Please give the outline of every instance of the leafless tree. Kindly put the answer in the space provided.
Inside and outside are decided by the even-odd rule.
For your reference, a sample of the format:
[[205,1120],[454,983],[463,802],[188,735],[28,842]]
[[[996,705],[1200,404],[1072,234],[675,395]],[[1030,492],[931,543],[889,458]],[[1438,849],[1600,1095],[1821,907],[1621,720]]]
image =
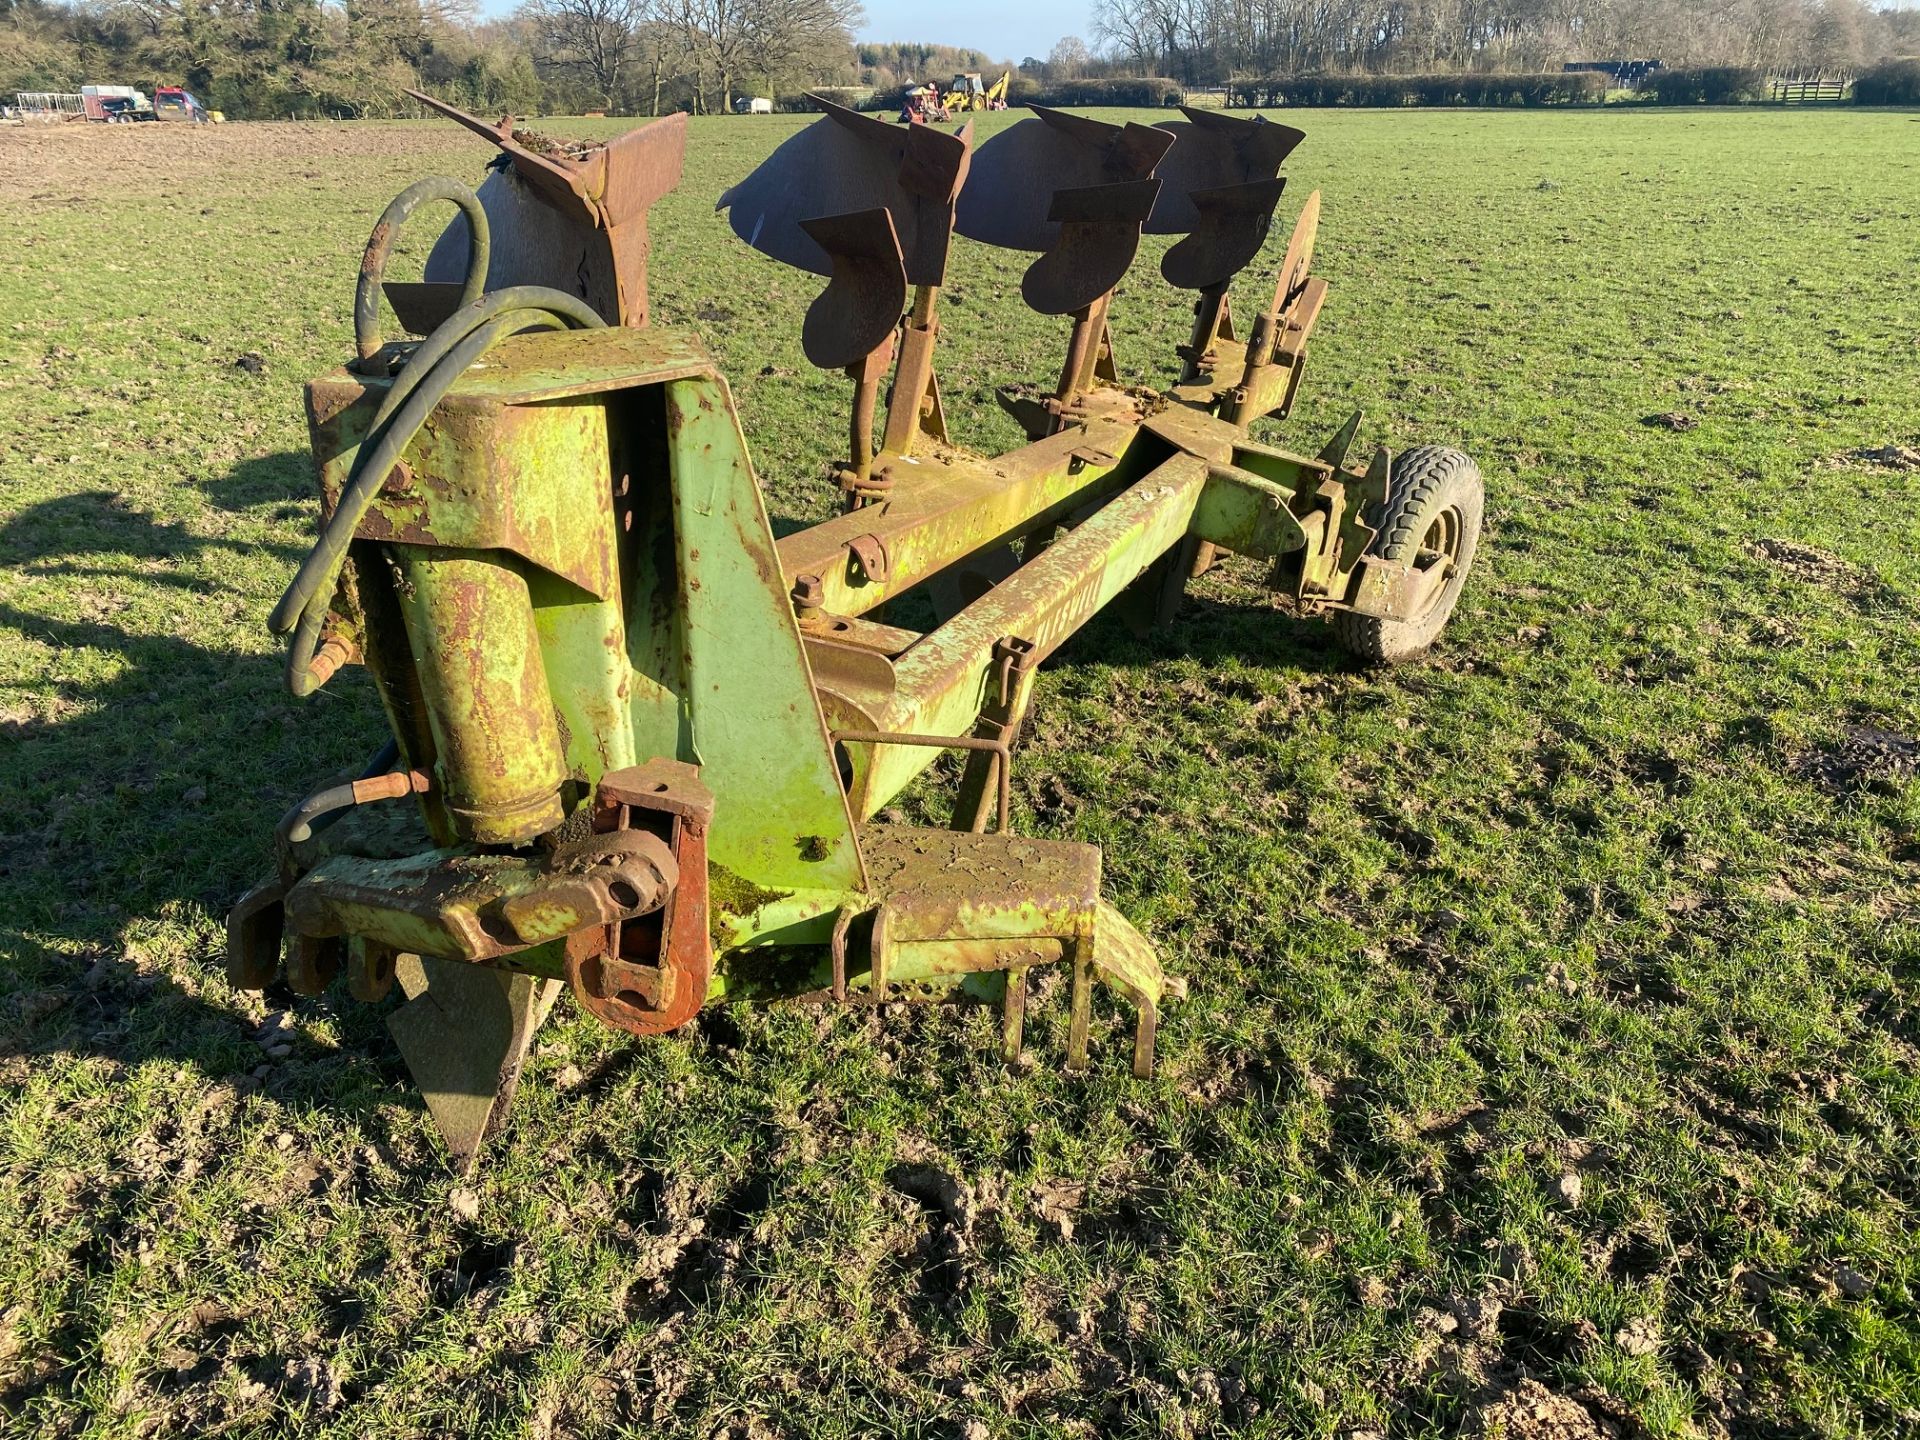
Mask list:
[[1801,64],[1856,65],[1895,50],[1907,11],[1864,0],[1096,0],[1092,32],[1111,62],[1132,70],[1165,73],[1190,84],[1277,73],[1552,69],[1571,59],[1659,59],[1670,65],[1723,64],[1763,68]]
[[719,78],[721,111],[731,110],[731,83],[746,60],[745,12],[754,0],[662,0],[665,17],[678,33],[685,53],[692,64],[697,111],[708,111],[707,94],[709,66]]
[[822,61],[825,49],[843,50],[853,29],[865,16],[858,0],[754,0],[750,8],[748,49],[753,70],[771,93],[797,67]]
[[1076,36],[1066,36],[1057,41],[1049,53],[1047,64],[1049,78],[1053,80],[1069,80],[1078,78],[1085,73],[1093,58],[1085,42]]
[[842,48],[850,43],[849,29],[864,16],[858,0],[663,0],[667,13],[695,62],[695,82],[699,108],[704,109],[708,73],[716,80],[721,111],[732,110],[737,81],[751,75],[773,88],[802,58],[826,41]]
[[557,69],[570,70],[585,79],[607,107],[615,105],[630,62],[635,58],[641,28],[652,19],[652,0],[528,0],[523,13],[535,23],[544,62]]

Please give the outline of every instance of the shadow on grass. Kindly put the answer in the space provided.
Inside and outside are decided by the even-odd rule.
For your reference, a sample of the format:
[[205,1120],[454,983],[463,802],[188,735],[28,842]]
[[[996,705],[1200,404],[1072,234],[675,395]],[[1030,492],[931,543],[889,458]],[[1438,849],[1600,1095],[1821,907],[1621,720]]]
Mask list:
[[[214,644],[231,626],[202,618],[208,600],[235,593],[218,564],[179,569],[210,556],[291,565],[300,547],[239,542],[151,516],[111,491],[93,490],[47,500],[0,525],[0,564],[18,576],[86,577],[86,587],[20,586],[0,607],[0,629],[30,646],[38,713],[0,709],[0,785],[14,800],[0,812],[0,949],[16,960],[1,982],[27,1023],[0,1030],[0,1048],[25,1053],[77,1048],[132,1066],[165,1054],[194,1063],[217,1080],[259,1064],[241,1008],[204,1000],[133,964],[136,951],[184,952],[213,972],[226,910],[270,868],[273,820],[319,780],[359,764],[386,730],[368,677],[352,671],[307,706],[285,696],[278,654]],[[1350,664],[1327,636],[1268,607],[1189,597],[1176,624],[1140,638],[1114,613],[1099,616],[1052,661],[1056,666],[1141,665],[1174,655],[1332,671]],[[305,457],[289,452],[248,461],[202,487],[212,504],[235,514],[298,504],[308,485]],[[344,1006],[334,1018],[349,1055],[336,1058],[361,1079],[330,1073],[314,1080],[315,1094],[377,1096],[402,1073],[372,1010]],[[169,625],[154,622],[154,598],[175,609]],[[130,602],[144,605],[137,625],[120,622]]]
[[[138,508],[118,492],[98,488],[57,497],[25,510],[0,527],[0,565],[30,574],[122,578],[211,593],[217,584],[199,577],[171,574],[145,563],[136,570],[101,563],[100,557],[110,556],[133,562],[172,562],[220,552],[257,556],[263,553],[290,564],[301,558],[300,548],[196,534],[179,522],[162,520]],[[292,504],[295,493],[286,483],[290,453],[245,463],[204,489],[219,508],[235,514],[271,500]]]
[[[165,1143],[212,1084],[273,1102],[248,1123],[324,1109],[346,1133],[385,1152],[416,1153],[424,1107],[382,1025],[389,1005],[365,1006],[340,993],[298,1002],[299,1024],[263,1031],[260,1014],[295,1009],[296,996],[276,986],[257,1002],[220,984],[222,924],[231,902],[271,869],[271,828],[284,807],[320,779],[361,762],[385,730],[365,675],[344,677],[335,694],[303,707],[286,696],[275,646],[248,644],[263,589],[298,557],[298,547],[201,534],[103,490],[58,496],[0,524],[0,566],[13,580],[0,603],[0,640],[14,688],[0,688],[0,1073],[68,1104],[75,1093],[129,1087],[95,1139],[115,1169],[80,1195],[55,1310],[69,1317],[42,1342],[47,1363],[0,1377],[0,1431],[13,1419],[84,1405],[98,1332],[83,1314],[86,1296],[123,1282],[144,1199],[188,1179],[162,1171],[127,1172],[134,1126]],[[203,1350],[189,1369],[158,1371],[157,1393],[192,1398],[230,1367],[298,1406],[307,1398],[280,1348],[250,1341],[241,1317],[220,1318],[198,1334]],[[205,488],[214,506],[258,516],[263,505],[295,506],[296,456],[247,462]],[[447,1288],[464,1293],[488,1283],[484,1245],[463,1248]],[[205,1186],[244,1152],[220,1145],[190,1182]],[[231,1244],[256,1241],[265,1222],[243,1214]],[[183,1109],[171,1115],[167,1089],[178,1089]]]
[[1325,624],[1317,619],[1301,619],[1266,604],[1238,602],[1188,594],[1170,623],[1139,632],[1118,609],[1128,597],[1089,623],[1045,663],[1056,669],[1111,665],[1147,665],[1182,658],[1206,663],[1230,661],[1315,674],[1351,673],[1363,669],[1361,663],[1341,648]]
[[[35,505],[0,526],[0,565],[16,577],[84,577],[85,587],[23,584],[0,607],[0,633],[19,646],[30,674],[15,697],[0,697],[0,859],[0,985],[23,1024],[0,1030],[0,1051],[81,1049],[132,1065],[165,1054],[196,1063],[218,1078],[259,1063],[260,1053],[245,1038],[253,1023],[236,1009],[191,996],[133,963],[135,950],[187,952],[210,969],[221,964],[217,938],[231,903],[271,868],[271,832],[278,814],[317,781],[360,761],[385,730],[365,678],[304,709],[284,695],[278,655],[243,651],[199,638],[229,633],[225,616],[207,618],[206,603],[235,589],[221,580],[172,568],[210,555],[292,564],[297,549],[195,534],[184,524],[155,519],[109,491],[87,491]],[[247,463],[207,488],[224,507],[245,508],[288,495],[288,455]],[[334,1077],[316,1081],[315,1093],[372,1092]],[[367,1053],[387,1054],[368,1034]],[[119,618],[136,605],[137,625]]]
[[[313,512],[317,493],[313,461],[305,451],[284,451],[240,462],[225,475],[203,483],[202,490],[216,507],[231,512],[243,512],[262,505],[275,505],[274,519],[292,518]],[[299,552],[287,551],[288,559],[301,559]]]

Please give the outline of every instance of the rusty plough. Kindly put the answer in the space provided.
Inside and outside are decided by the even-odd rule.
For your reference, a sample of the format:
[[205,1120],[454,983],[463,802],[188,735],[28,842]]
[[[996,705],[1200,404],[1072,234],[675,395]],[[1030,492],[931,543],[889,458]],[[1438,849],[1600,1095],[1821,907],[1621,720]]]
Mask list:
[[[1005,1054],[1019,1054],[1031,970],[1057,964],[1071,977],[1066,1065],[1084,1066],[1096,985],[1135,1006],[1134,1073],[1150,1073],[1160,1003],[1182,991],[1141,935],[1101,897],[1098,848],[1013,834],[1010,765],[1041,662],[1114,600],[1148,623],[1170,619],[1185,584],[1223,550],[1264,562],[1272,586],[1370,660],[1421,651],[1450,615],[1473,557],[1482,508],[1479,473],[1463,454],[1429,447],[1350,460],[1358,415],[1313,457],[1252,441],[1247,426],[1290,409],[1326,286],[1310,274],[1319,196],[1301,208],[1269,302],[1239,331],[1229,283],[1263,253],[1298,130],[1202,112],[1156,127],[1038,110],[972,151],[971,133],[896,126],[833,106],[721,199],[734,231],[765,255],[827,278],[804,320],[805,354],[853,382],[847,454],[833,466],[842,513],[775,541],[728,386],[695,336],[647,325],[647,208],[680,178],[684,116],[573,148],[427,102],[497,143],[505,157],[476,193],[449,179],[425,180],[398,197],[375,228],[358,281],[356,359],[307,387],[324,526],[271,623],[292,638],[288,686],[309,695],[345,663],[370,669],[393,734],[359,779],[321,787],[280,823],[277,871],[231,914],[228,963],[236,985],[319,992],[342,974],[360,1000],[405,990],[389,1024],[460,1167],[501,1123],[532,1035],[563,986],[595,1017],[638,1036],[669,1032],[720,1000],[982,999],[1003,1008]],[[940,296],[954,234],[1034,254],[1020,288],[1028,305],[1071,326],[1058,383],[1003,394],[1030,443],[992,458],[955,445],[937,378]],[[1112,362],[1111,304],[1145,234],[1176,235],[1161,272],[1196,301],[1176,384],[1158,394],[1119,384]],[[874,816],[944,751],[960,754],[950,830],[877,822]],[[387,254],[410,212],[435,199],[460,207],[417,284],[382,286]],[[378,327],[381,294],[422,341],[386,342]]]

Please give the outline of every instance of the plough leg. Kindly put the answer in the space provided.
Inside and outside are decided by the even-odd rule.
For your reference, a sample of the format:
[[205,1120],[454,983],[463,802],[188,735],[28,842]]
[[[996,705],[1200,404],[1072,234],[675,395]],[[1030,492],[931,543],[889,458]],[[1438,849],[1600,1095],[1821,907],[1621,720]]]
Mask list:
[[425,1099],[457,1173],[470,1174],[482,1145],[504,1124],[533,1038],[563,988],[562,982],[509,973],[480,965],[403,954],[396,965],[396,977],[409,1000],[388,1018],[388,1027]]

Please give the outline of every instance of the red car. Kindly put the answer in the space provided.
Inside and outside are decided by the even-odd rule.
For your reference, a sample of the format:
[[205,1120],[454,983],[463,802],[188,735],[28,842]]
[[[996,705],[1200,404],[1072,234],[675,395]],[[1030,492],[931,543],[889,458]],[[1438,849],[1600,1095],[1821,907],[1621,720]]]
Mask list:
[[153,113],[158,119],[172,121],[186,121],[192,123],[209,123],[211,118],[208,111],[191,93],[180,87],[156,87],[153,97]]

